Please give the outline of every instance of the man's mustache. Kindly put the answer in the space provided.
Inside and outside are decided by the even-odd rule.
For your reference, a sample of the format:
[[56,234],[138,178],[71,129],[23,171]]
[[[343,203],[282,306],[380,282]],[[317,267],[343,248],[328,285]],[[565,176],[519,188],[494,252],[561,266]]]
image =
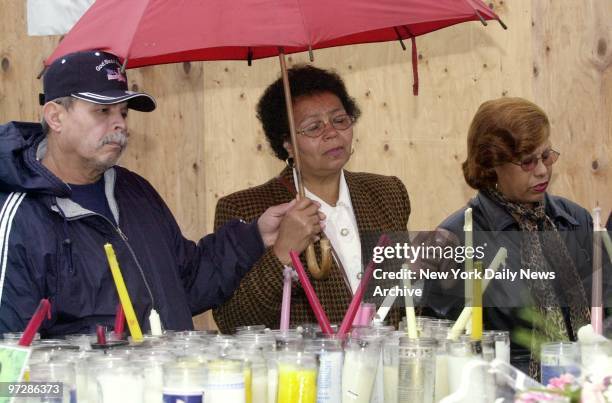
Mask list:
[[107,144],[116,144],[123,148],[127,145],[128,140],[128,136],[126,132],[116,131],[118,132],[113,132],[108,134],[101,139],[99,146],[100,148]]

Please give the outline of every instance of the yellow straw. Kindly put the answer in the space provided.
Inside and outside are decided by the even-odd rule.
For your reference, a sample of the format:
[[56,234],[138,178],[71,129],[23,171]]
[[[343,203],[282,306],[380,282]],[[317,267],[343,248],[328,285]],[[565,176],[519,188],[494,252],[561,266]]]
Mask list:
[[144,339],[137,319],[126,287],[118,264],[114,250],[111,244],[107,243],[104,247],[119,297],[122,306],[126,317],[126,319],[131,336],[133,341],[141,341]]
[[482,300],[482,281],[480,277],[482,274],[482,261],[474,262],[474,278],[472,283],[473,293],[472,320],[472,325],[471,340],[481,340],[483,333],[483,323]]

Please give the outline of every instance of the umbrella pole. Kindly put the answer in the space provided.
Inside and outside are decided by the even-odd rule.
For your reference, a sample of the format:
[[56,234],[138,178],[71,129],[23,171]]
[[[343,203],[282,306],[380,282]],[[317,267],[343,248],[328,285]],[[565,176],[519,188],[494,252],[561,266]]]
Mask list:
[[296,186],[298,193],[300,199],[305,197],[303,182],[301,172],[301,161],[300,154],[297,149],[297,134],[293,115],[292,102],[290,87],[286,65],[284,52],[281,50],[279,53],[279,58],[281,69],[285,101],[290,133],[291,142],[294,146],[294,159],[297,181]]
[[[296,186],[299,199],[304,198],[305,194],[301,172],[301,163],[300,154],[297,147],[297,134],[293,114],[293,107],[284,51],[279,48],[279,55],[287,115],[289,125],[291,142],[294,148],[294,158],[297,181]],[[331,269],[332,262],[331,243],[323,233],[320,240],[322,261],[320,266],[317,260],[313,242],[306,248],[306,258],[309,271],[314,279],[323,279],[327,277]]]

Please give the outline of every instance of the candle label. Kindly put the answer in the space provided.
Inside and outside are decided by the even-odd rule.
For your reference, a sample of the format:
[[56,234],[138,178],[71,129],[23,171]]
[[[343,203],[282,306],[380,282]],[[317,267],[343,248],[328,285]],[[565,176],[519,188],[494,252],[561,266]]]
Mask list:
[[164,391],[163,396],[163,403],[204,403],[203,394],[201,390],[184,391],[178,390],[173,390],[171,391]]
[[28,375],[26,372],[26,368],[32,349],[15,345],[0,345],[0,381],[5,382],[19,382],[22,380],[29,381]]
[[340,350],[336,352],[325,352],[320,355],[320,366],[318,374],[317,387],[317,403],[333,403],[341,401],[342,368],[343,364],[343,354]]

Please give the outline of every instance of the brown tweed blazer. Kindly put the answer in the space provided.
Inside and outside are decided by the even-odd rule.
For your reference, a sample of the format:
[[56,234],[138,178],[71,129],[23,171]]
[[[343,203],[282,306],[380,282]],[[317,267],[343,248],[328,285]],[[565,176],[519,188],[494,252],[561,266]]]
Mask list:
[[[273,329],[279,328],[283,281],[282,271],[283,267],[270,248],[243,279],[231,299],[213,311],[214,318],[220,330],[224,333],[233,333],[238,326],[261,324]],[[344,171],[363,246],[363,235],[369,231],[406,231],[410,210],[410,204],[408,194],[404,185],[398,178],[367,173],[355,173]],[[268,207],[291,201],[294,195],[275,177],[264,184],[234,193],[220,199],[216,207],[215,222],[215,230],[228,221],[235,218],[251,221],[260,216]],[[331,322],[340,324],[353,295],[345,280],[343,271],[334,263],[329,277],[324,280],[310,280]],[[293,283],[290,319],[292,327],[300,324],[317,322],[299,283]],[[285,183],[290,184],[294,188],[292,170],[286,167],[280,175]],[[399,318],[399,310],[393,309],[389,316],[391,323],[397,325]],[[320,260],[320,247],[316,242],[315,249]],[[301,258],[305,268],[306,264],[303,253]]]

